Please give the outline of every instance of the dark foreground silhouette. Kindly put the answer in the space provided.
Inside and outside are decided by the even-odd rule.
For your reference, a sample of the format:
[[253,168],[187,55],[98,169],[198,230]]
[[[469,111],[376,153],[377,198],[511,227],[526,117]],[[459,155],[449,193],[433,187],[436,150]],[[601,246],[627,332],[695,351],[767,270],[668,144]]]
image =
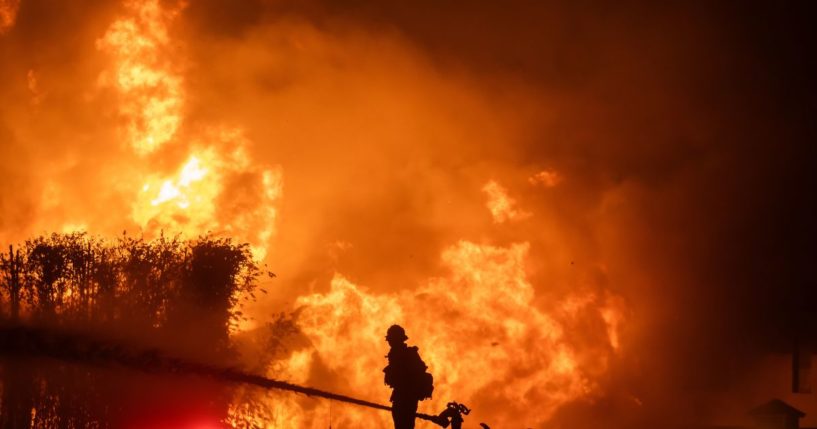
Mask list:
[[[201,376],[224,382],[248,384],[263,388],[281,390],[353,404],[370,408],[395,412],[392,407],[322,390],[255,375],[233,368],[225,368],[167,356],[157,349],[143,349],[128,346],[118,342],[96,339],[81,333],[42,327],[30,327],[0,320],[0,357],[6,359],[30,361],[51,359],[81,365],[112,368],[119,367],[154,374],[169,374]],[[415,412],[411,417],[412,426],[415,417],[435,423],[443,427],[461,428],[462,419],[461,414],[468,414],[469,410],[463,404],[449,403],[447,408],[441,414],[434,416]]]
[[[428,418],[425,414],[416,413],[419,401],[431,398],[434,390],[433,381],[433,376],[427,372],[427,366],[420,357],[418,347],[406,345],[407,336],[404,329],[398,325],[393,325],[387,329],[386,340],[390,346],[390,350],[387,356],[388,364],[384,369],[384,382],[393,389],[390,399],[392,403],[392,413],[395,429],[413,429],[415,425],[415,418],[425,419],[446,428],[450,425],[452,429],[461,429],[464,420],[462,415],[468,415],[471,411],[466,405],[455,402],[449,402],[446,408],[439,415]],[[480,423],[482,429],[489,429],[486,424]]]
[[[149,414],[207,415],[218,421],[228,415],[231,391],[220,383],[195,380],[195,385],[119,371],[91,371],[79,365],[11,357],[26,350],[94,360],[77,348],[89,342],[69,335],[48,335],[44,327],[59,332],[86,332],[89,338],[116,338],[122,344],[160,349],[173,356],[223,363],[234,361],[234,345],[229,335],[230,326],[240,321],[239,300],[250,299],[258,289],[255,282],[261,270],[254,261],[248,245],[235,243],[228,239],[204,236],[188,240],[164,235],[154,240],[124,235],[118,238],[104,239],[81,233],[38,236],[0,253],[0,322],[8,321],[7,327],[33,326],[31,343],[10,341],[21,336],[7,329],[0,353],[0,428],[121,427],[138,416]],[[117,356],[118,351],[90,346],[89,354],[101,353],[101,357]]]
[[419,401],[431,398],[433,391],[433,377],[426,371],[427,367],[420,357],[417,346],[408,347],[405,342],[408,338],[403,328],[398,325],[392,325],[387,331],[386,340],[391,348],[387,356],[388,364],[383,370],[385,384],[389,385],[393,390],[390,400],[393,404],[392,413],[395,429],[414,429],[415,416]]
[[[236,351],[228,329],[243,317],[237,309],[238,297],[251,298],[260,290],[255,282],[261,271],[252,258],[248,245],[206,235],[193,240],[162,236],[153,241],[125,235],[115,240],[95,238],[81,232],[37,237],[0,254],[0,429],[28,427],[56,428],[61,427],[121,427],[135,417],[146,415],[208,415],[219,421],[227,415],[231,398],[229,383],[240,383],[304,394],[392,412],[392,407],[259,376],[232,367]],[[265,328],[272,339],[298,329],[294,322],[284,317]],[[443,426],[458,424],[449,407],[442,416],[415,415]],[[428,381],[426,396],[430,397],[433,384],[418,353],[403,344],[405,351],[413,351]],[[269,341],[270,350],[282,347],[277,341]],[[415,416],[396,413],[413,422]],[[172,373],[180,377],[161,377]]]

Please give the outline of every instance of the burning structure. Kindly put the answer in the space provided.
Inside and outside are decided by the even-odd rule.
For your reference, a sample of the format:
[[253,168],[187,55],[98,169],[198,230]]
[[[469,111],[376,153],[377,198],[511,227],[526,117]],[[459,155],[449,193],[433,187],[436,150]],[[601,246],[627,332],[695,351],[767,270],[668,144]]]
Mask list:
[[[179,327],[163,346],[189,331],[191,357],[207,361],[225,359],[254,373],[379,402],[389,395],[379,376],[384,363],[383,328],[398,322],[413,334],[438,385],[424,412],[434,413],[455,399],[472,407],[471,422],[487,421],[494,427],[642,427],[720,424],[760,402],[789,391],[788,366],[795,340],[804,351],[815,345],[812,279],[815,206],[812,183],[815,96],[810,13],[798,6],[657,5],[505,4],[442,5],[420,1],[408,7],[363,1],[342,7],[325,1],[127,0],[0,0],[0,241],[22,250],[4,258],[2,316],[31,320],[43,304],[60,320],[86,303],[103,282],[72,262],[57,266],[33,249],[80,248],[75,254],[108,255],[117,300],[142,296],[149,286],[204,285],[210,274],[150,281],[163,270],[147,263],[144,277],[132,273],[114,249],[123,229],[146,254],[167,256],[179,273],[191,273],[195,244],[161,251],[168,243],[222,243],[260,270],[245,286],[221,290],[219,310],[174,309],[170,298],[148,300],[150,311],[124,305],[112,317],[118,338],[144,341],[139,326],[162,330],[170,313]],[[145,381],[144,375],[37,363],[36,371],[120,382],[135,398],[205,391],[187,404],[170,401],[191,424],[300,428],[356,426],[388,427],[389,417],[353,407],[246,387],[201,386],[189,378]],[[75,409],[71,381],[45,391],[27,417],[45,419],[45,409]],[[16,278],[17,262],[49,268],[27,278]],[[814,417],[804,395],[782,398]],[[137,427],[158,423],[138,420],[138,409],[120,416]],[[219,329],[199,327],[202,315],[217,317]],[[800,374],[807,374],[809,354],[797,352]],[[4,398],[17,389],[4,382]],[[195,406],[212,399],[215,408]],[[47,270],[55,282],[41,281]]]

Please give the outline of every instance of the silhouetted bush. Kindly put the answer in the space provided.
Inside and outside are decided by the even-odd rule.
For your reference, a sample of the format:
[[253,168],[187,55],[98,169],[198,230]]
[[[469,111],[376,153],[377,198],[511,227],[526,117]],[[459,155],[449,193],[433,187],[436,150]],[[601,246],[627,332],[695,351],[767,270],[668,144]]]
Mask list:
[[[0,314],[6,322],[85,332],[141,346],[161,348],[171,354],[196,358],[201,361],[223,362],[231,356],[229,333],[239,316],[236,305],[241,294],[251,295],[259,272],[248,246],[227,239],[204,236],[188,241],[175,237],[150,240],[125,235],[111,242],[79,232],[38,237],[0,255]],[[99,369],[56,361],[38,362],[6,356],[1,358],[2,392],[0,399],[0,428],[39,427],[116,427],[131,413],[139,413],[132,403],[153,397],[156,406],[165,406],[164,402],[183,399],[187,408],[197,401],[215,415],[225,415],[228,398],[216,388],[211,391],[199,391],[196,399],[183,387],[148,377],[131,374],[105,374]]]

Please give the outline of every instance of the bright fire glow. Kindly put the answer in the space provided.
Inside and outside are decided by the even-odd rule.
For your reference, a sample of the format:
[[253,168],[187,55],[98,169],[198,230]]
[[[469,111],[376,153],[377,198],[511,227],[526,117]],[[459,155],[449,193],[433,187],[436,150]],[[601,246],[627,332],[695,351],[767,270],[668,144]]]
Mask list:
[[[580,288],[546,302],[535,293],[548,287],[532,282],[529,237],[515,238],[516,244],[499,245],[448,238],[441,245],[440,261],[447,273],[405,286],[398,292],[375,292],[337,272],[324,292],[304,291],[286,311],[299,310],[298,324],[308,344],[299,344],[269,364],[268,374],[381,403],[390,396],[381,375],[387,349],[383,337],[386,326],[397,322],[406,327],[411,344],[417,344],[437,383],[433,401],[423,402],[421,412],[437,413],[452,399],[473,407],[469,427],[483,420],[497,427],[542,426],[563,405],[601,392],[600,380],[609,368],[611,359],[622,350],[625,306],[621,299],[607,292]],[[283,190],[283,168],[257,162],[248,126],[215,123],[200,125],[188,114],[187,83],[184,76],[185,46],[174,39],[171,25],[184,9],[184,2],[168,9],[160,0],[124,0],[122,13],[97,40],[96,47],[109,61],[97,80],[103,92],[112,94],[116,104],[110,108],[118,114],[129,168],[111,172],[105,187],[123,200],[130,227],[136,226],[148,237],[164,233],[194,236],[208,232],[249,243],[257,259],[263,260],[274,240]],[[255,397],[263,405],[258,408],[237,399],[231,406],[233,419],[249,416],[261,427],[298,428],[326,428],[329,404],[288,394],[263,392]],[[491,180],[482,187],[494,224],[505,224],[532,218],[498,181]],[[334,427],[388,427],[391,421],[387,413],[334,403],[331,422]],[[48,209],[60,214],[57,230],[68,232],[98,227],[93,222],[73,213],[62,217],[59,180],[49,178],[43,192]],[[0,0],[0,34],[12,26],[20,1]],[[531,185],[553,187],[562,182],[562,176],[554,170],[544,170],[528,178]],[[334,236],[328,247],[333,260],[360,244]],[[28,89],[39,101],[48,80],[38,83],[38,74],[33,70],[28,73]]]
[[[430,279],[415,289],[397,293],[372,293],[337,273],[328,292],[302,296],[294,304],[300,310],[299,325],[311,346],[294,350],[270,370],[272,375],[377,401],[389,396],[388,388],[379,381],[387,345],[383,341],[383,327],[391,323],[403,323],[436,377],[435,400],[423,404],[425,412],[436,413],[450,400],[462,401],[475,408],[474,420],[484,418],[499,427],[520,424],[513,416],[524,416],[528,425],[544,422],[564,403],[596,393],[596,378],[605,373],[610,357],[618,350],[622,317],[622,304],[609,296],[585,292],[570,295],[548,312],[534,305],[535,294],[525,270],[530,244],[522,243],[501,247],[462,241],[443,251],[442,262],[449,270],[448,276]],[[260,258],[274,232],[275,205],[281,196],[281,170],[256,166],[248,153],[249,142],[240,128],[216,127],[194,133],[189,139],[189,153],[172,173],[147,172],[132,207],[132,219],[148,232],[169,231],[193,234],[209,231],[249,241]],[[183,119],[184,82],[167,53],[173,49],[167,26],[177,11],[164,12],[156,1],[126,3],[128,15],[113,24],[98,46],[114,58],[113,77],[103,76],[103,85],[110,80],[122,98],[122,112],[129,120],[126,131],[136,155],[147,156],[163,147],[177,144]],[[325,428],[327,413],[291,395],[264,396],[261,409],[234,404],[231,413],[236,421],[254,415],[259,426],[289,428]],[[496,224],[529,218],[497,181],[489,181],[482,189],[488,196],[487,205]],[[355,426],[366,420],[369,426],[388,427],[389,415],[349,406],[337,406],[331,422],[338,427]],[[571,342],[576,319],[595,321],[605,334],[590,345]],[[561,178],[555,173],[546,171],[533,176],[530,181],[554,187]],[[225,193],[228,184],[241,179],[247,194]],[[317,368],[331,376],[314,379]]]
[[[385,325],[399,323],[406,327],[410,344],[416,344],[435,377],[436,387],[433,400],[424,402],[420,411],[435,413],[443,409],[447,401],[458,400],[476,408],[469,421],[490,420],[497,427],[542,424],[565,402],[595,394],[598,387],[595,380],[606,371],[610,357],[616,353],[623,308],[618,300],[586,292],[567,297],[564,311],[544,312],[534,305],[534,288],[527,278],[525,266],[529,250],[527,243],[498,247],[462,241],[443,251],[442,262],[449,270],[448,276],[430,279],[416,290],[399,293],[372,293],[337,274],[328,292],[299,297],[296,305],[301,308],[299,322],[312,347],[294,352],[283,366],[283,373],[292,381],[319,385],[326,382],[311,378],[317,367],[329,373],[325,378],[338,380],[332,387],[372,401],[389,397],[389,389],[381,381],[388,346],[383,340]],[[326,416],[301,407],[295,399],[276,398],[268,404],[276,420],[273,427],[294,428],[326,428]],[[390,415],[348,407],[339,407],[333,414],[332,424],[338,427],[353,427],[366,420],[368,427],[390,427]],[[608,336],[599,337],[592,347],[578,347],[570,338],[577,334],[569,327],[578,318],[594,321],[607,328]]]
[[174,47],[168,33],[168,25],[178,13],[179,9],[167,11],[161,8],[158,0],[130,0],[125,2],[127,16],[114,22],[103,37],[97,43],[99,49],[112,55],[115,60],[113,68],[100,77],[101,84],[115,87],[123,97],[120,106],[121,114],[128,120],[127,133],[130,143],[139,155],[151,153],[170,141],[175,135],[182,121],[183,97],[182,82],[170,59]]
[[[134,206],[133,218],[141,225],[147,225],[151,222],[158,222],[165,225],[175,222],[180,224],[197,223],[184,214],[189,210],[199,221],[206,222],[212,219],[215,211],[214,200],[220,191],[219,184],[214,172],[208,170],[202,164],[212,164],[214,159],[212,152],[207,152],[197,155],[193,155],[184,163],[175,177],[169,179],[156,177],[148,179],[142,189],[142,193]],[[213,226],[206,224],[192,225],[195,230],[207,229]]]
[[530,213],[515,208],[516,201],[508,196],[507,190],[495,181],[490,181],[483,187],[483,191],[487,194],[489,199],[487,205],[493,217],[495,223],[503,223],[509,221],[521,220],[530,216]]
[[[275,229],[276,203],[282,192],[282,177],[279,169],[255,165],[248,153],[249,142],[240,128],[219,126],[193,131],[190,135],[180,136],[185,96],[183,76],[177,68],[182,49],[172,41],[168,27],[185,5],[168,10],[162,8],[158,0],[130,1],[124,3],[126,14],[113,23],[97,44],[98,48],[112,57],[113,66],[99,77],[102,87],[114,87],[120,98],[120,113],[126,120],[125,134],[135,154],[146,159],[139,189],[135,193],[131,216],[147,235],[156,235],[164,231],[191,236],[207,233],[230,236],[250,244],[255,256],[259,259],[266,257],[266,249]],[[174,173],[168,174],[154,169],[150,156],[160,149],[174,145],[183,147],[189,152]],[[226,191],[228,185],[242,184],[239,190]]]

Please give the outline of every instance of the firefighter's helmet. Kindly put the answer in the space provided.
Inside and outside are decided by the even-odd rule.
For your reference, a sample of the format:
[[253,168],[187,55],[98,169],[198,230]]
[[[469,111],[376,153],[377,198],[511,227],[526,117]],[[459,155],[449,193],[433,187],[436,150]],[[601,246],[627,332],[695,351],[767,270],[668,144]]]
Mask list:
[[401,326],[397,325],[393,325],[387,329],[386,339],[388,340],[395,339],[393,340],[404,341],[408,339],[406,335],[405,331]]

